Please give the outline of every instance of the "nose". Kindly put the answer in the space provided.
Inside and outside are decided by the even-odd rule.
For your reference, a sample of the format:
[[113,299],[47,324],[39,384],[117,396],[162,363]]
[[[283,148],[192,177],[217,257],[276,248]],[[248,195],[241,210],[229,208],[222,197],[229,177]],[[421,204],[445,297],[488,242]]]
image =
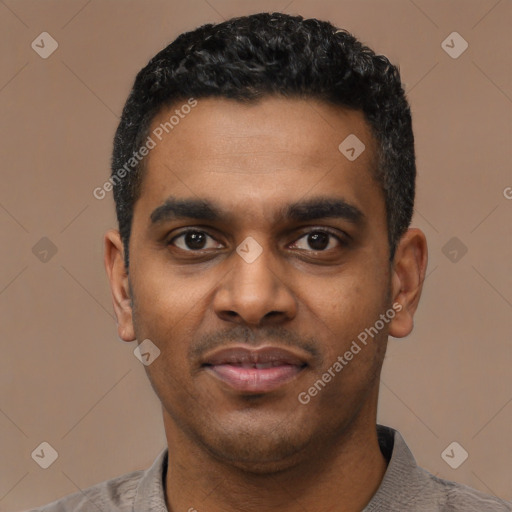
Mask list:
[[220,284],[213,299],[213,306],[216,314],[223,320],[239,324],[255,326],[276,325],[295,318],[297,308],[297,304],[293,294],[285,282],[285,277],[279,274],[279,270],[269,249],[265,249],[256,260],[249,262],[245,260],[236,252],[231,255],[229,263],[232,267]]

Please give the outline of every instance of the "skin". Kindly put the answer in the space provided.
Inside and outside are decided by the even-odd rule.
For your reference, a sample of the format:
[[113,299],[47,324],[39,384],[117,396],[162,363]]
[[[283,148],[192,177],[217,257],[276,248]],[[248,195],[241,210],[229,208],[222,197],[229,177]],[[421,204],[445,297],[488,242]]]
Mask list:
[[[409,229],[402,238],[390,263],[383,192],[371,176],[377,147],[362,113],[316,101],[268,97],[248,105],[225,99],[198,99],[198,105],[149,153],[139,199],[135,205],[130,244],[130,270],[126,272],[122,242],[116,229],[105,235],[105,259],[120,336],[125,341],[150,339],[162,353],[145,369],[161,403],[170,456],[166,484],[167,507],[174,512],[192,509],[213,511],[361,511],[377,490],[388,465],[379,448],[375,427],[380,374],[388,336],[403,337],[411,332],[428,261],[426,239],[419,229]],[[279,389],[256,396],[234,391],[201,368],[198,356],[209,347],[229,346],[235,342],[255,346],[265,343],[296,348],[308,358],[308,367]],[[360,225],[343,218],[319,218],[305,222],[279,218],[278,209],[292,202],[322,196],[342,198],[364,213]],[[346,351],[361,332],[372,325],[396,302],[403,308],[307,405],[300,404],[296,396],[309,388]],[[188,218],[169,220],[152,225],[150,215],[170,197],[214,200],[229,216],[216,222]],[[365,143],[366,150],[352,163],[339,152],[338,145],[351,133]],[[235,250],[250,235],[264,250],[250,265]],[[184,228],[194,228],[211,236],[200,253],[180,235]],[[322,250],[306,236],[313,228],[333,231]],[[152,129],[171,116],[174,106],[161,112],[153,121]]]

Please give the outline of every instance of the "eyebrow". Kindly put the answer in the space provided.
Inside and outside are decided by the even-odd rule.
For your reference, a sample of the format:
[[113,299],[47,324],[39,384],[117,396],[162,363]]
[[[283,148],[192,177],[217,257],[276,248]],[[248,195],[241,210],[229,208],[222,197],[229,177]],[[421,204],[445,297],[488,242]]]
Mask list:
[[[326,218],[340,218],[355,224],[361,224],[365,217],[362,211],[342,198],[330,197],[317,197],[306,200],[302,200],[286,205],[279,210],[277,215],[277,219],[291,220],[302,222]],[[219,221],[227,219],[230,215],[212,201],[201,199],[176,198],[171,196],[150,214],[151,225],[173,220],[186,219],[192,219],[210,221]]]

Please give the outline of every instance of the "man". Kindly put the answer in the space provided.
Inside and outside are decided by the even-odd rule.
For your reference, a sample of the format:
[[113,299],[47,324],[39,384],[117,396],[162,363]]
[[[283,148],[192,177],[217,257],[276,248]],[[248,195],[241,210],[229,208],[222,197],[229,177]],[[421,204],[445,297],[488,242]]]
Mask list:
[[376,424],[379,379],[388,336],[405,337],[411,332],[427,265],[427,245],[423,232],[409,227],[413,210],[416,172],[411,117],[397,68],[343,31],[326,22],[274,13],[243,17],[183,34],[158,54],[138,74],[115,137],[111,176],[119,225],[105,236],[105,259],[120,336],[125,341],[139,340],[140,356],[161,403],[168,447],[149,470],[119,477],[47,506],[44,511],[196,511],[200,512],[321,511],[511,511],[508,503],[456,483],[442,480],[419,468],[399,432]]

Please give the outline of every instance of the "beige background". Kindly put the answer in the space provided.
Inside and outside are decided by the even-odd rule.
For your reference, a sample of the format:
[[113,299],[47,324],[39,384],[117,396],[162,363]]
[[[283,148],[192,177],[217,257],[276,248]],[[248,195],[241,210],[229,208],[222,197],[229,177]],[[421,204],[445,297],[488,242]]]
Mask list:
[[[150,57],[178,35],[201,24],[252,12],[275,10],[332,20],[400,65],[414,117],[419,172],[417,206],[413,224],[424,230],[429,240],[430,258],[427,281],[414,332],[405,340],[391,340],[383,374],[379,421],[400,429],[420,464],[435,474],[512,500],[511,272],[512,250],[511,225],[512,197],[511,150],[512,91],[511,50],[512,3],[508,0],[454,1],[319,1],[287,0],[249,1],[208,0],[172,1],[51,1],[1,0],[0,7],[1,188],[0,193],[1,260],[0,271],[0,375],[0,511],[15,511],[38,505],[123,473],[148,466],[165,444],[159,407],[131,345],[118,341],[102,259],[102,234],[115,223],[112,196],[97,201],[91,192],[108,177],[112,137],[134,76]],[[455,471],[444,462],[440,453],[454,440],[468,450],[469,458]],[[32,451],[45,440],[60,454],[55,463],[44,471],[31,458]],[[45,30],[60,44],[56,52],[44,60],[30,47],[33,40]],[[442,41],[455,30],[470,44],[460,58],[452,59],[441,47]],[[31,249],[44,236],[58,249],[45,263]],[[451,245],[442,250],[453,236],[468,252],[455,263]]]

